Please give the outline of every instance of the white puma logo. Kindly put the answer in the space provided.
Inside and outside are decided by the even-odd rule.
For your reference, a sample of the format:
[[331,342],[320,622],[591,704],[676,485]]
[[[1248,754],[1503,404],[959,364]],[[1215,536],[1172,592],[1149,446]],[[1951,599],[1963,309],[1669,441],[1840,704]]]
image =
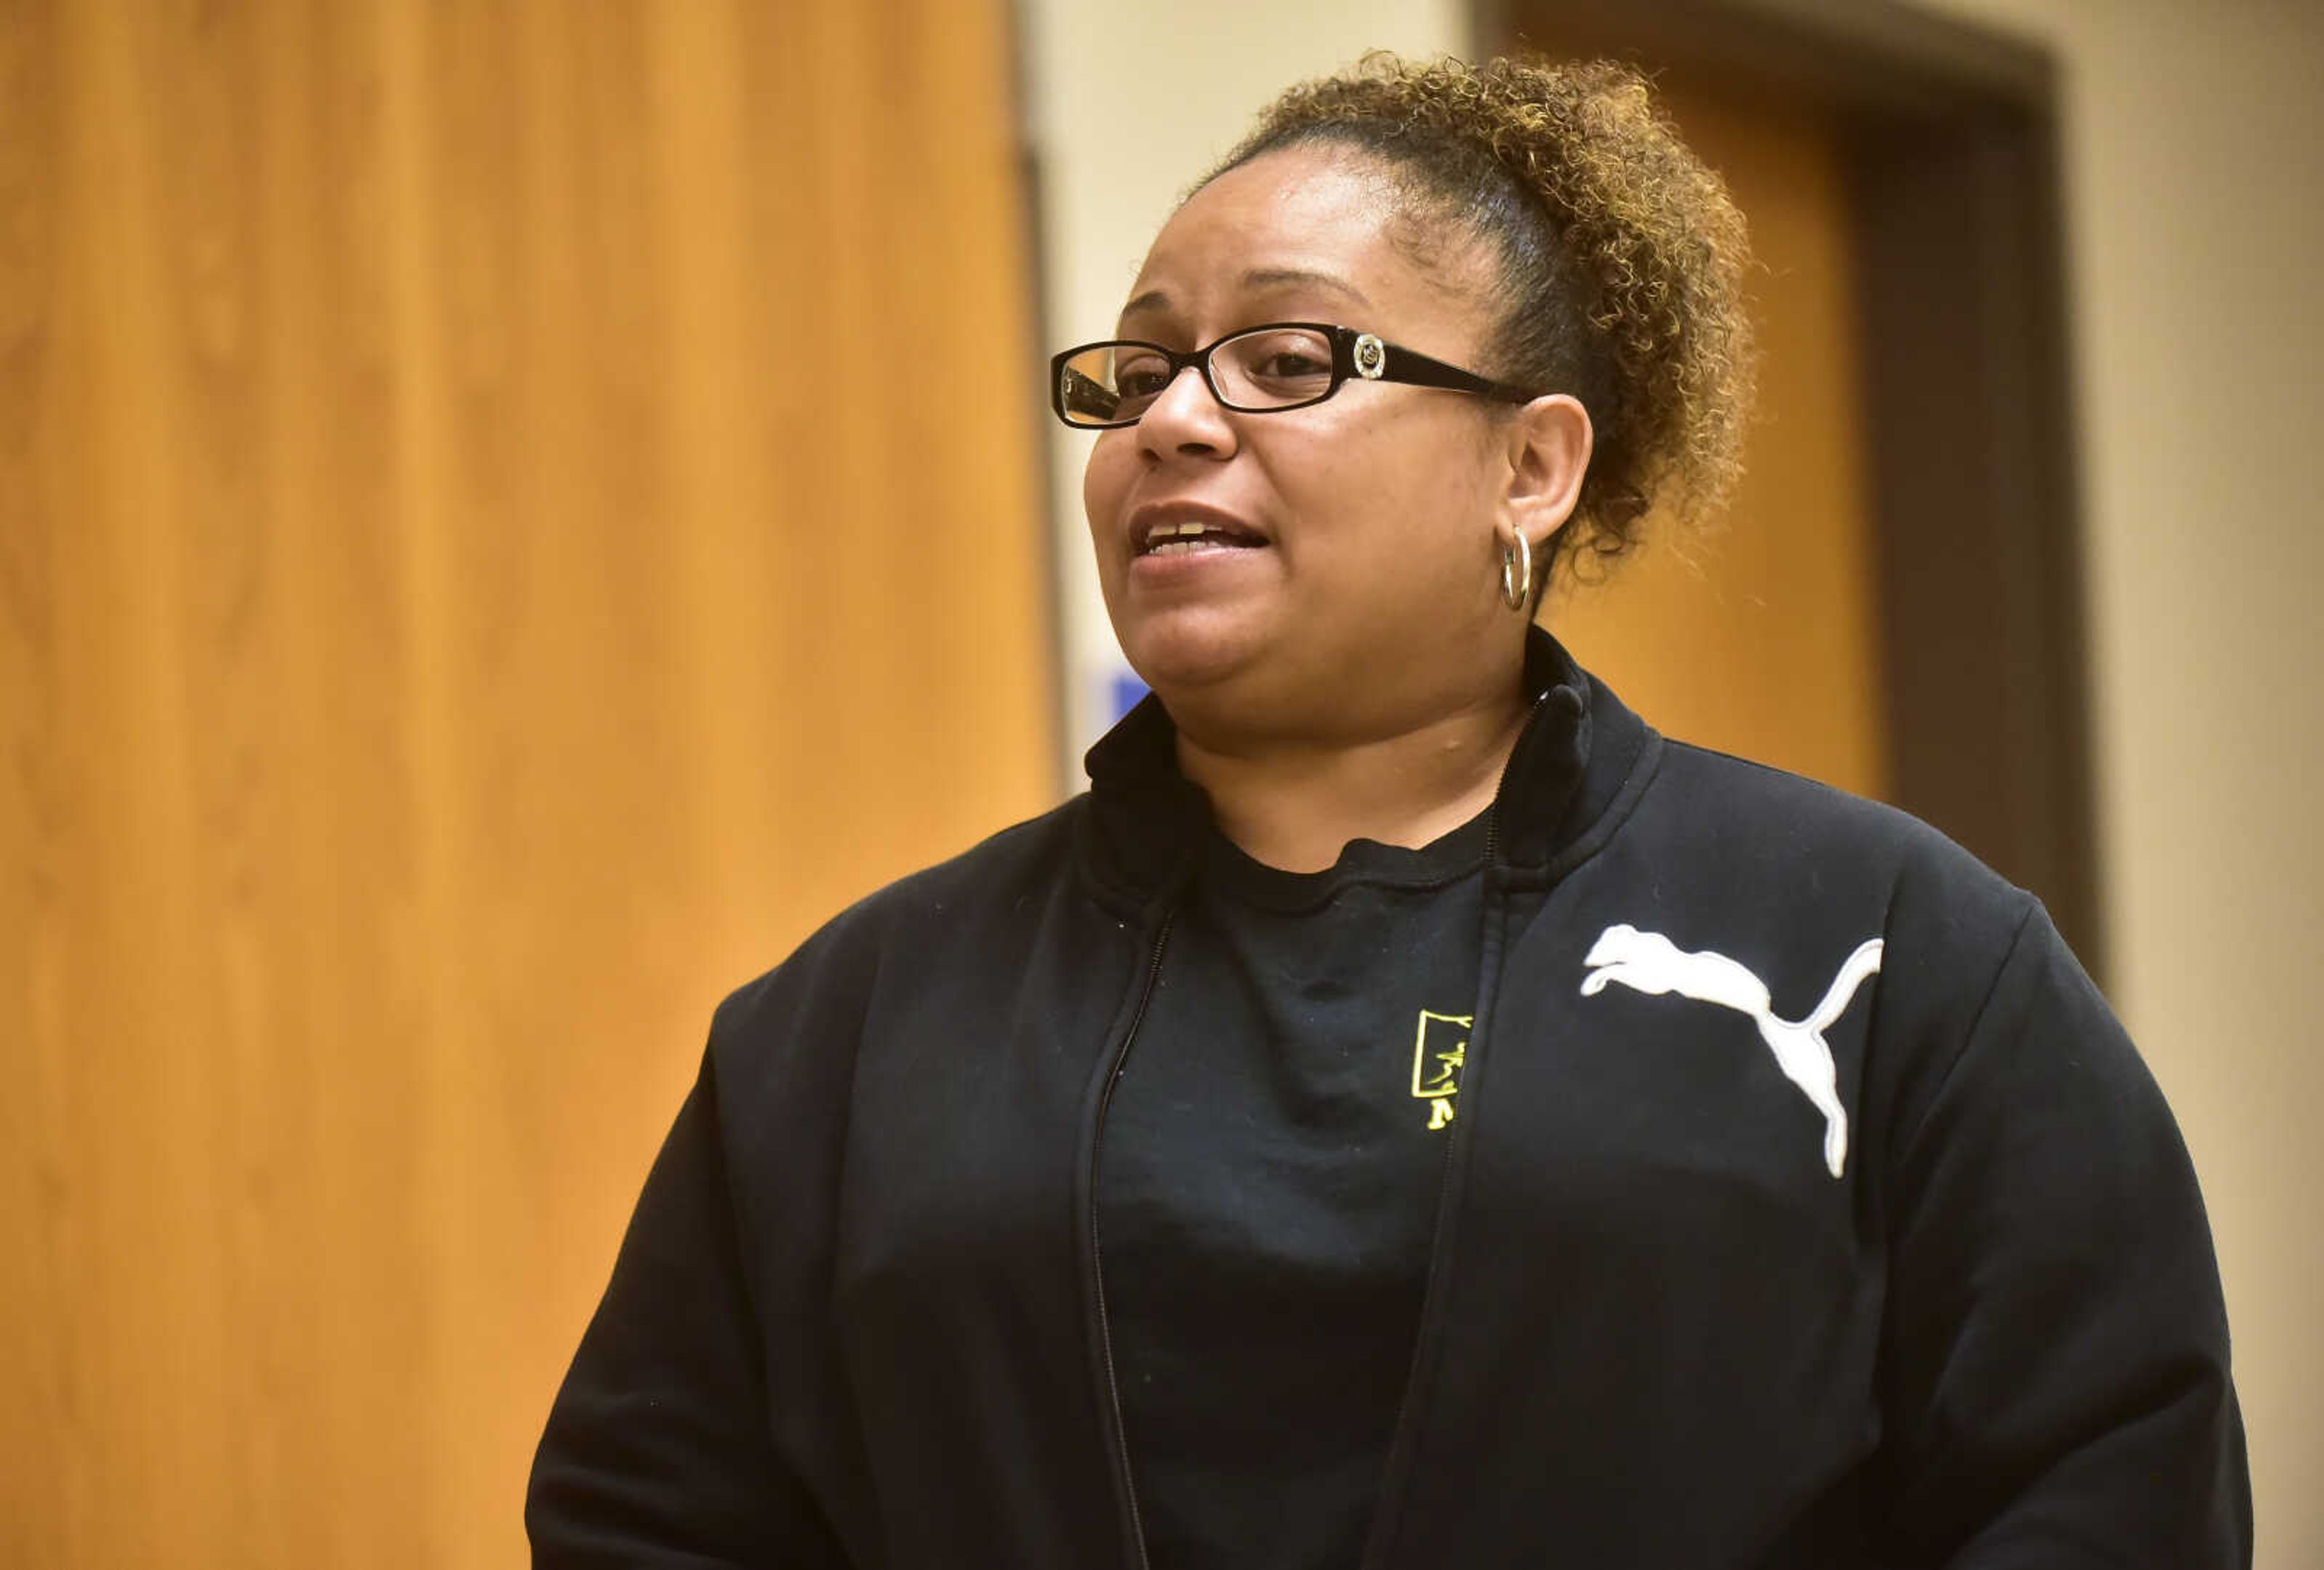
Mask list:
[[1775,1016],[1767,986],[1742,964],[1716,952],[1683,952],[1664,936],[1617,923],[1600,934],[1584,960],[1590,971],[1580,986],[1583,996],[1593,996],[1613,981],[1646,994],[1675,993],[1742,1012],[1752,1019],[1781,1070],[1825,1117],[1824,1161],[1835,1179],[1842,1174],[1847,1149],[1847,1114],[1838,1096],[1834,1060],[1822,1032],[1844,1013],[1861,983],[1880,969],[1884,944],[1877,938],[1866,941],[1847,957],[1820,1005],[1796,1024]]

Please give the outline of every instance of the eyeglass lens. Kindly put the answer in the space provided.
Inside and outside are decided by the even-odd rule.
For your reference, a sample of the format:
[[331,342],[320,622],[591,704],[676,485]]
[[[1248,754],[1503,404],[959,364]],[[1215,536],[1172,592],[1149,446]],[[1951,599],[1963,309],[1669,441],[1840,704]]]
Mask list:
[[[1327,334],[1305,327],[1263,327],[1223,339],[1211,349],[1207,368],[1213,391],[1228,408],[1260,411],[1322,399],[1333,386],[1333,345]],[[1069,357],[1060,368],[1060,402],[1069,420],[1097,425],[1139,419],[1173,380],[1176,367],[1151,346],[1127,341],[1093,345]]]

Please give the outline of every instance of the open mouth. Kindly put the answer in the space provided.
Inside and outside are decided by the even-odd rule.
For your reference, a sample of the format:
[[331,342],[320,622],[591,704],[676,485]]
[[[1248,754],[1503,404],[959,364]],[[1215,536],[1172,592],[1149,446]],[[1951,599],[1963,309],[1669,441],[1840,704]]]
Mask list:
[[1267,544],[1263,537],[1214,520],[1161,522],[1146,531],[1139,545],[1139,556],[1181,555],[1213,550],[1259,548]]

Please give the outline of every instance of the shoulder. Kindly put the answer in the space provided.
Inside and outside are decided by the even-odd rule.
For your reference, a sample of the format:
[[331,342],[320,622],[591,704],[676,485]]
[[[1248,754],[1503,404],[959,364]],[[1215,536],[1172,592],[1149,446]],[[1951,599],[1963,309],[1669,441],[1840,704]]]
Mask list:
[[1977,931],[1995,964],[2038,903],[1942,832],[1904,811],[1784,771],[1684,743],[1667,741],[1652,786],[1641,798],[1632,828],[1674,853],[1694,856],[1769,894],[1798,900],[1876,900],[1887,916],[1884,925],[1934,919],[1948,947]]
[[1717,951],[1746,965],[1795,1011],[1815,1001],[1849,956],[1877,956],[1868,1022],[1877,1049],[1865,1067],[1875,1098],[1915,1102],[1940,1080],[1983,1020],[2006,969],[2060,945],[2038,902],[1937,829],[1902,811],[1784,771],[1683,743],[1666,743],[1627,818],[1576,877],[1584,882],[1579,910],[1592,931],[1611,922],[1665,936],[1680,949]]
[[[1674,743],[1640,812],[1655,825],[1649,835],[1694,870],[1685,882],[1711,886],[1729,911],[1749,905],[1775,947],[1822,931],[1828,948],[1849,931],[1881,940],[1875,1025],[1882,1040],[1915,1046],[1869,1068],[1914,1123],[1982,1039],[2015,1057],[2015,1073],[2087,1073],[2098,1065],[2118,1080],[2144,1077],[2118,1024],[2034,895],[2011,883],[1935,827],[1897,809],[1773,768]],[[1976,1071],[1980,1081],[1996,1079],[1988,1067]]]
[[1020,919],[1072,889],[1076,844],[1089,800],[1082,794],[1042,815],[1001,830],[955,856],[894,881],[861,899],[829,919],[779,964],[730,993],[718,1007],[713,1023],[713,1046],[758,1038],[775,1020],[794,1034],[802,1018],[860,1015],[886,974],[939,934],[988,934],[1014,917]]

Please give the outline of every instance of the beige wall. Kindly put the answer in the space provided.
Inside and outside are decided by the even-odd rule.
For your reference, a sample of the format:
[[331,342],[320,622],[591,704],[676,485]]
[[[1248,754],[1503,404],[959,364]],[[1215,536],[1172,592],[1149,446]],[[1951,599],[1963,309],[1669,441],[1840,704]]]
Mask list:
[[2113,943],[2111,992],[2173,1102],[2202,1175],[2221,1251],[2254,1461],[2262,1567],[2296,1570],[2324,1563],[2324,1238],[2315,1196],[2324,1189],[2324,1057],[2300,982],[2324,948],[2324,836],[2317,808],[2324,761],[2318,673],[2324,669],[2324,545],[2314,501],[2324,338],[2315,285],[2324,245],[2324,112],[2312,81],[2324,52],[2324,10],[2298,0],[1931,0],[1932,7],[2018,30],[2054,48],[2064,68],[2068,221],[2080,414],[2104,891]]

